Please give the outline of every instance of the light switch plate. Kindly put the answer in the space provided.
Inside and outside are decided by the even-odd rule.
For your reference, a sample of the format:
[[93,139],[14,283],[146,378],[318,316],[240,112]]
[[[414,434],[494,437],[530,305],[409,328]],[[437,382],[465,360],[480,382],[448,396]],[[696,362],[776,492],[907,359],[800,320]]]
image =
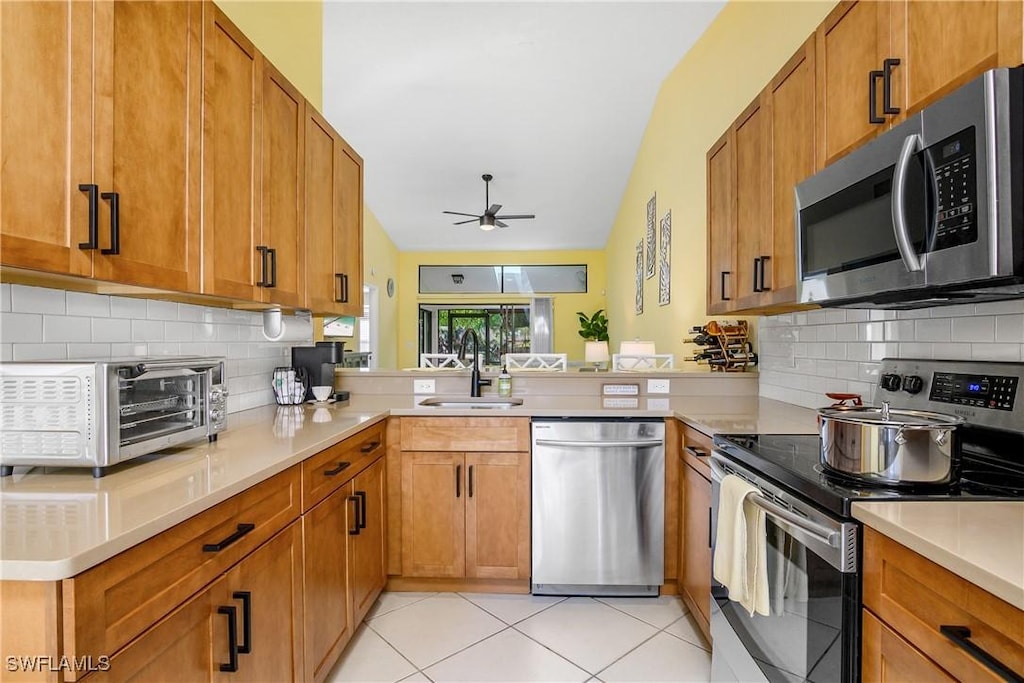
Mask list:
[[648,398],[646,400],[647,410],[661,410],[666,411],[670,409],[670,398]]
[[433,379],[415,379],[413,389],[414,394],[435,394],[436,381]]
[[647,379],[647,394],[666,394],[670,393],[670,379]]

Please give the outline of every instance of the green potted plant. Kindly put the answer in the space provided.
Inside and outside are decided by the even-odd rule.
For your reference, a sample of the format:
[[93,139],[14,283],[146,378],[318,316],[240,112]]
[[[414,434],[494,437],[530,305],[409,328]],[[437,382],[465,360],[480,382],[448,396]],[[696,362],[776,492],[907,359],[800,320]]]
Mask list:
[[580,325],[579,335],[586,340],[585,349],[585,361],[593,364],[581,370],[598,371],[603,370],[603,364],[609,360],[608,343],[609,338],[608,331],[608,320],[601,308],[589,317],[582,312],[577,312]]

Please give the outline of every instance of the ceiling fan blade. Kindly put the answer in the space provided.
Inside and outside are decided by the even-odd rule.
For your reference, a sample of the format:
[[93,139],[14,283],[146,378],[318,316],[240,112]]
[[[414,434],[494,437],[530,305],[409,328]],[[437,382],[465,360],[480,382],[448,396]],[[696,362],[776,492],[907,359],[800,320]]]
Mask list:
[[474,218],[472,219],[453,223],[453,225],[460,225],[470,223],[475,223],[479,222],[479,218]]
[[477,214],[449,211],[444,211],[441,213],[447,214],[465,216],[470,216],[478,218],[481,216]]
[[492,216],[496,214],[503,206],[499,204],[492,204],[488,210],[487,208],[486,214],[492,215]]
[[508,227],[508,225],[499,220],[495,219],[495,225],[500,228],[504,228]]
[[534,219],[536,215],[518,215],[496,216],[495,218],[500,220],[521,219]]

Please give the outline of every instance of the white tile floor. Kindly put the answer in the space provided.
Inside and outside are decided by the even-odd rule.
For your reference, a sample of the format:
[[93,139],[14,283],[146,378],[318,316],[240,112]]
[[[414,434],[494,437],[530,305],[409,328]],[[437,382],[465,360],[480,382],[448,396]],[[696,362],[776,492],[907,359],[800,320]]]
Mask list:
[[709,681],[710,672],[710,649],[679,599],[672,597],[650,598],[563,598],[524,595],[436,593],[383,593],[328,678],[328,683],[394,681],[536,682],[575,681],[638,682]]

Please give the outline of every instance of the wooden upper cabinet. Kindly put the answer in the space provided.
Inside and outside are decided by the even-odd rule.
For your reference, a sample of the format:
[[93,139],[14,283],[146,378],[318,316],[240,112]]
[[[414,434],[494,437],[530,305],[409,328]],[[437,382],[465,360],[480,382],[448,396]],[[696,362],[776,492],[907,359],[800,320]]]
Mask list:
[[527,579],[530,575],[530,453],[467,453],[465,457],[466,471],[466,576],[470,578],[513,579]]
[[207,17],[204,43],[206,51],[203,79],[205,98],[203,161],[203,293],[252,300],[261,298],[256,283],[259,261],[255,246],[260,228],[259,180],[260,102],[262,87],[263,58],[253,45],[227,18],[219,8],[213,7]]
[[92,276],[92,252],[80,249],[78,244],[89,241],[89,194],[78,189],[79,184],[93,184],[92,101],[93,15],[90,4],[72,1],[64,2],[6,2],[0,3],[0,124],[0,241],[0,261],[6,265],[87,276]]
[[342,312],[358,317],[362,316],[363,304],[363,160],[343,139],[339,148],[338,173],[340,184],[340,213],[335,232],[334,252],[335,256],[335,268],[342,277]]
[[267,251],[256,260],[255,277],[263,283],[263,301],[289,306],[302,307],[305,300],[305,259],[303,206],[304,194],[304,160],[305,102],[300,93],[270,63],[265,63],[262,94],[261,151],[261,188],[262,216],[260,241],[256,247],[265,247]]
[[[854,2],[841,2],[818,28],[816,34],[818,167],[830,163],[887,128],[890,120],[882,115],[883,95],[882,78],[871,78],[871,71],[883,71],[883,62],[890,54],[890,21],[891,3],[861,0]],[[877,123],[871,121],[872,86],[875,91],[874,114],[882,120]]]
[[1024,41],[1022,37],[1022,3],[1018,1],[975,1],[917,2],[903,0],[893,4],[893,55],[902,61],[893,71],[893,104],[901,109],[901,118],[918,111],[928,104],[991,68],[1016,66],[1024,62]]
[[202,118],[202,53],[203,14],[213,7],[198,0],[159,2],[99,2],[92,5],[95,19],[94,92],[96,181],[101,191],[100,251],[94,252],[94,274],[97,278],[179,291],[200,292],[200,161]]
[[707,153],[707,214],[708,236],[708,276],[707,311],[709,315],[724,312],[731,309],[737,296],[737,288],[734,246],[736,238],[735,217],[735,143],[734,131],[730,128]]
[[335,240],[340,216],[340,182],[338,165],[340,137],[319,113],[307,101],[305,119],[305,225],[307,306],[317,313],[341,313],[339,301],[342,295],[340,278],[335,276],[336,270]]
[[741,309],[762,304],[760,276],[762,258],[771,255],[772,245],[769,181],[769,141],[768,114],[763,96],[755,100],[740,116],[734,125],[735,163],[736,167],[735,194],[736,255],[735,260],[735,300],[733,307]]
[[765,295],[770,303],[777,304],[797,301],[796,285],[795,186],[816,171],[815,154],[815,41],[811,38],[773,80],[769,87],[769,113],[768,120],[771,150],[769,155],[770,205],[771,258],[763,267],[762,285],[768,290]]

